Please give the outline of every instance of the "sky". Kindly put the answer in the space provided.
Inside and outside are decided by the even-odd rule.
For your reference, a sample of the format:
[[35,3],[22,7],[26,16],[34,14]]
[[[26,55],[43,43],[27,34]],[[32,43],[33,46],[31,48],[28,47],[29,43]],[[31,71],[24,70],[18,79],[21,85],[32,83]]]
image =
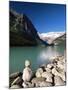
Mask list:
[[9,4],[10,9],[12,9],[21,14],[26,14],[29,19],[30,19],[37,31],[41,33],[52,32],[65,32],[66,30],[66,5],[60,4],[53,4],[39,3],[32,3],[22,2],[14,1],[10,1]]

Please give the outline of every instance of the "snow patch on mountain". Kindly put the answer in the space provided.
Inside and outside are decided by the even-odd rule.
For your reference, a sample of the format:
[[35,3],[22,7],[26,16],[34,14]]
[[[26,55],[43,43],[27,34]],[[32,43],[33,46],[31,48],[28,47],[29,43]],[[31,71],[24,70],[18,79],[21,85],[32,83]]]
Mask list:
[[38,33],[39,36],[44,38],[47,37],[52,38],[56,38],[65,34],[65,32],[49,32],[47,33]]
[[65,34],[65,32],[53,32],[43,33],[39,33],[38,31],[38,34],[40,38],[41,39],[48,42],[50,44],[57,38]]

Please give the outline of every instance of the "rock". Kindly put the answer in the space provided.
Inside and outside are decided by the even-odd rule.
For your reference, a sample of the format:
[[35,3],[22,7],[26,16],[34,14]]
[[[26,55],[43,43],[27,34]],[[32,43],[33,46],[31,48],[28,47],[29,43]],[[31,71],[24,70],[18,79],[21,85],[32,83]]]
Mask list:
[[17,89],[22,88],[22,87],[18,85],[14,85],[9,88],[11,89]]
[[25,67],[29,67],[31,64],[29,60],[26,60],[25,63]]
[[47,82],[52,82],[52,74],[48,72],[44,72],[43,71],[42,76],[44,79],[45,77]]
[[52,70],[52,74],[56,76],[57,75],[58,76],[59,75],[58,71],[54,68]]
[[20,72],[14,72],[16,73],[12,73],[9,77],[10,79],[14,79],[19,76],[22,76],[22,73]]
[[34,78],[30,81],[34,84],[36,84],[36,83],[45,81],[45,78],[40,77],[38,78]]
[[22,78],[21,77],[17,77],[12,83],[11,86],[15,85],[13,84],[22,85]]
[[48,82],[44,81],[42,82],[40,82],[39,85],[41,87],[47,87],[52,86],[52,84]]
[[44,69],[41,68],[37,69],[35,76],[36,74],[36,77],[41,77],[43,72],[43,70]]
[[39,78],[33,78],[31,82],[36,86],[34,87],[41,87],[48,86],[52,86],[52,84],[48,82],[45,81],[45,78],[41,78],[43,77]]
[[54,78],[55,86],[65,85],[64,81],[58,76],[55,76]]
[[44,69],[48,66],[45,64],[44,64],[39,67],[43,69],[44,72],[46,70]]
[[23,74],[22,78],[26,83],[26,81],[30,81],[33,75],[32,70],[28,67],[27,67],[23,70]]
[[28,85],[24,82],[23,81],[22,85],[24,88],[28,88]]
[[57,62],[57,67],[59,67],[59,68],[64,70],[65,69],[65,65],[64,62],[60,61]]
[[50,69],[54,67],[54,65],[52,64],[48,64],[47,67],[48,68]]
[[22,86],[25,88],[30,88],[34,87],[34,84],[29,82],[23,82]]
[[52,72],[50,68],[45,68],[46,72],[52,73],[50,72]]
[[53,68],[52,70],[52,74],[56,76],[60,76],[61,77],[64,82],[65,80],[65,72],[62,70],[58,68],[58,69]]
[[61,74],[60,72],[58,76],[60,76],[64,82],[65,80],[66,82],[65,73],[66,72],[62,72]]
[[59,57],[59,61],[63,61],[64,60],[64,56],[59,56],[58,59]]

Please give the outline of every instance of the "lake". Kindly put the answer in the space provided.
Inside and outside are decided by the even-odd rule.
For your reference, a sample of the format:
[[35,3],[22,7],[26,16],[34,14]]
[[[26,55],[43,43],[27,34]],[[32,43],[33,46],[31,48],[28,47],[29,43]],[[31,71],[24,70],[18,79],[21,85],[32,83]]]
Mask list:
[[61,55],[65,54],[64,53],[65,47],[65,45],[51,46],[46,46],[46,47],[42,45],[41,46],[31,47],[11,47],[10,49],[10,53],[9,57],[10,55],[9,60],[9,70],[10,74],[18,71],[23,71],[24,67],[25,60],[27,59],[31,61],[31,66],[32,70],[36,70],[40,65],[50,63],[51,62],[50,58],[54,56]]

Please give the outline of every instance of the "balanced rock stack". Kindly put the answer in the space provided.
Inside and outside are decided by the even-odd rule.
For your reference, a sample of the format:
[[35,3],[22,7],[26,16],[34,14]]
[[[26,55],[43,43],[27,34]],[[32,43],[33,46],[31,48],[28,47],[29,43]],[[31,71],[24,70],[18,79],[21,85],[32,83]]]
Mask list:
[[53,58],[52,57],[52,62],[46,65],[47,64],[43,65],[42,65],[33,73],[30,67],[31,65],[30,61],[28,60],[25,61],[25,67],[23,71],[23,75],[22,73],[17,73],[16,75],[16,73],[13,75],[14,74],[10,75],[10,88],[24,88],[39,87],[48,87],[46,86],[50,87],[48,86],[54,86],[65,85],[66,83],[66,75],[65,64],[66,60],[65,62],[65,57],[63,56],[58,56]]
[[25,68],[24,68],[22,77],[23,81],[24,81],[22,85],[24,88],[30,87],[34,86],[30,83],[30,81],[33,75],[32,71],[30,67],[31,64],[29,60],[26,60],[25,63]]

